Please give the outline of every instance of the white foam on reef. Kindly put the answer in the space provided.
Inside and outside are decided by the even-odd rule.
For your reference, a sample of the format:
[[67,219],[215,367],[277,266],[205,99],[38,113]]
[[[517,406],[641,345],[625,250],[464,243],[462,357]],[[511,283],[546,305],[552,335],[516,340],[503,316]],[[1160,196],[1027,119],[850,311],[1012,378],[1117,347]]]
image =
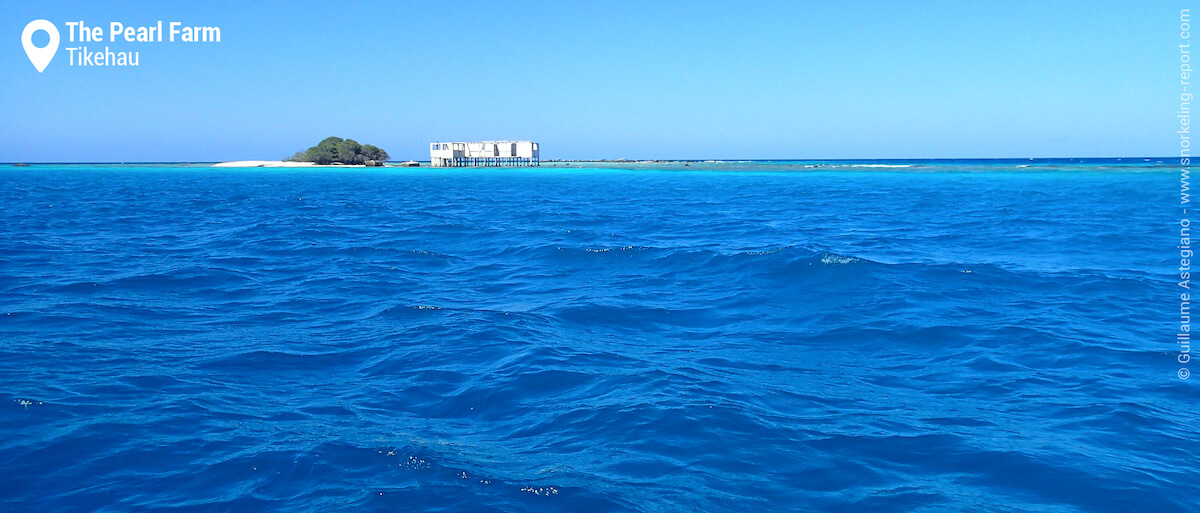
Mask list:
[[878,168],[904,168],[913,167],[912,165],[894,164],[853,164],[848,166],[851,167]]

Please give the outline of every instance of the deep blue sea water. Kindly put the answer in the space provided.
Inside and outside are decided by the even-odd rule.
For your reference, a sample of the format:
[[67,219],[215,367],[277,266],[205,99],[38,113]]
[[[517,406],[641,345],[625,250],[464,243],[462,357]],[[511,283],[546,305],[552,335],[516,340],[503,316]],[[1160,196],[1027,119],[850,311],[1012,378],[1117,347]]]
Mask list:
[[1177,378],[1178,174],[1173,166],[1135,161],[991,161],[551,165],[535,169],[217,169],[199,166],[60,165],[0,169],[0,511],[503,511],[1138,512],[1185,511],[1200,504],[1198,378]]

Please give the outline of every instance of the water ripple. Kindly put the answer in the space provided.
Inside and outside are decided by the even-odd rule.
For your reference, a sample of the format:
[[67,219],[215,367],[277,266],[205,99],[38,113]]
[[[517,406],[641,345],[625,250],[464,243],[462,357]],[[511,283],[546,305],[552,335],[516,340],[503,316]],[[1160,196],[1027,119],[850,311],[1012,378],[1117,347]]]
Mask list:
[[899,168],[716,163],[699,170],[406,170],[339,172],[138,167],[39,167],[0,172],[0,473],[6,508],[15,511],[396,511],[996,511],[1083,512],[1184,509],[1200,500],[1191,472],[1196,436],[1195,384],[1178,380],[1170,330],[1170,221],[1156,206],[1170,204],[1171,175],[1131,166],[1058,165],[1016,170],[960,163]]

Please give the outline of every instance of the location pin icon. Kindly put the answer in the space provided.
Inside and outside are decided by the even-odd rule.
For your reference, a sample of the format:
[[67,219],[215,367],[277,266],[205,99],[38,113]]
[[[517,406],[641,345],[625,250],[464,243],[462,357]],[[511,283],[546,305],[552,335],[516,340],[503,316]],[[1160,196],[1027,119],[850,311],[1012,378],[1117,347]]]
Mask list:
[[[22,33],[22,44],[27,55],[39,73],[43,72],[55,55],[60,42],[60,36],[55,25],[49,21],[40,18],[27,24]],[[49,36],[49,42],[45,47],[39,48],[33,44],[32,35],[39,30],[47,32]]]

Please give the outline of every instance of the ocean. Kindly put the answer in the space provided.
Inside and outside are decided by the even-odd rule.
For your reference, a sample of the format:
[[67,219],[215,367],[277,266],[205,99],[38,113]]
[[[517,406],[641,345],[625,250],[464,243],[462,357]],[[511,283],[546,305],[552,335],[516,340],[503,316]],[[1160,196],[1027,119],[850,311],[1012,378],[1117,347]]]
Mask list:
[[628,163],[544,163],[540,168],[220,169],[196,165],[40,165],[0,169],[0,510],[17,512],[438,511],[569,511],[1054,512],[1186,511],[1200,503],[1198,378],[1179,379],[1179,175],[1173,161],[1130,159]]

